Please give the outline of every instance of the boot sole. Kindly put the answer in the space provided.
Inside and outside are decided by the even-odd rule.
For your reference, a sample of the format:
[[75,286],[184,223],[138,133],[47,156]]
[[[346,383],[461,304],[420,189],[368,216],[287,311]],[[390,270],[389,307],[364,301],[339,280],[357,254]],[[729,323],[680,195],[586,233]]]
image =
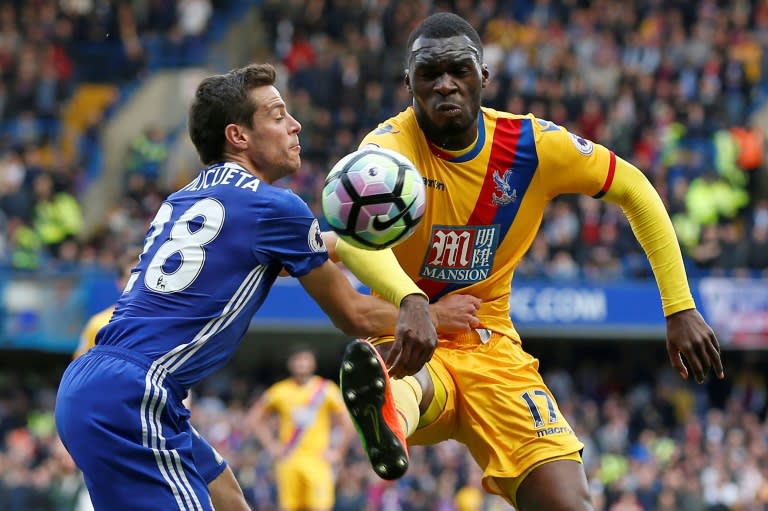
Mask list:
[[383,479],[388,480],[398,479],[406,473],[408,466],[408,457],[406,448],[386,422],[382,413],[385,401],[386,375],[373,346],[365,342],[355,341],[347,346],[343,358],[340,373],[340,385],[344,401],[362,441],[365,450],[376,474]]

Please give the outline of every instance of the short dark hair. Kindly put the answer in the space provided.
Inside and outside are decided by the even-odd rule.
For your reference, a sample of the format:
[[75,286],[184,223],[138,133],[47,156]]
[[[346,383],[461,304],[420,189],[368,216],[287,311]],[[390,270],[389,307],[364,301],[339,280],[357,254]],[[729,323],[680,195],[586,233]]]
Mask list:
[[288,352],[288,359],[292,358],[297,355],[307,353],[311,354],[314,356],[316,356],[314,349],[307,344],[303,343],[298,343],[291,346]]
[[407,43],[406,66],[408,65],[411,51],[413,44],[418,37],[437,38],[443,38],[461,35],[466,35],[477,47],[481,61],[483,56],[483,47],[481,39],[476,29],[468,22],[463,18],[453,13],[445,12],[440,12],[429,16],[422,21],[410,34]]
[[274,85],[277,73],[271,64],[252,64],[232,70],[225,74],[207,77],[197,87],[194,98],[189,110],[188,128],[190,137],[202,162],[208,165],[222,160],[226,141],[224,133],[225,127],[230,124],[237,124],[251,128],[253,115],[257,107],[247,94],[256,87]]

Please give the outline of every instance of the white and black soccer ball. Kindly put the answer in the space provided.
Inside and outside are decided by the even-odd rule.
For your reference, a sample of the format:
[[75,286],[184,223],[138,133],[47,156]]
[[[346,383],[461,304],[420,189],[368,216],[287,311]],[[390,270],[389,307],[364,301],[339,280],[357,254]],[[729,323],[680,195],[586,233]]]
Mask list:
[[322,193],[322,210],[326,222],[337,234],[352,245],[369,250],[378,250],[395,246],[406,239],[413,231],[422,218],[426,207],[426,193],[422,177],[411,161],[397,152],[373,146],[368,146],[346,155],[335,164],[327,176]]

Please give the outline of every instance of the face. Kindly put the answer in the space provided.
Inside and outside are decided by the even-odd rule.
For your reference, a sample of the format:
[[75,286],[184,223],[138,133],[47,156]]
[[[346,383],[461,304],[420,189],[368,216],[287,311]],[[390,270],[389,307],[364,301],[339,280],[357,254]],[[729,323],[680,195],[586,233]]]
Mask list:
[[299,137],[301,126],[299,122],[288,113],[286,106],[278,90],[273,86],[266,86],[253,89],[250,94],[257,107],[253,117],[253,128],[240,127],[245,144],[245,154],[250,163],[265,181],[271,182],[297,171],[301,165]]
[[488,69],[480,63],[480,51],[467,36],[462,35],[443,38],[433,38],[419,37],[414,41],[409,58],[409,65],[406,77],[406,85],[413,94],[413,104],[420,127],[432,142],[444,148],[458,150],[466,147],[475,139],[477,118],[480,107],[481,92],[488,79]]
[[315,356],[310,352],[300,352],[291,356],[288,362],[288,367],[292,376],[296,378],[305,378],[313,375],[316,368],[316,363]]

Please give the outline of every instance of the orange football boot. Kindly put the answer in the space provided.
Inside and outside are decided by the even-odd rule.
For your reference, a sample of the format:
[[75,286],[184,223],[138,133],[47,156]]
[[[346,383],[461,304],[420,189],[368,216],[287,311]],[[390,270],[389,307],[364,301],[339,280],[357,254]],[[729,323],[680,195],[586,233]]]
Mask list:
[[340,386],[344,401],[359,435],[363,446],[375,472],[383,479],[392,480],[402,477],[407,471],[409,460],[406,438],[399,419],[390,385],[389,377],[385,363],[371,343],[361,340],[356,340],[348,345],[343,356],[340,373]]

